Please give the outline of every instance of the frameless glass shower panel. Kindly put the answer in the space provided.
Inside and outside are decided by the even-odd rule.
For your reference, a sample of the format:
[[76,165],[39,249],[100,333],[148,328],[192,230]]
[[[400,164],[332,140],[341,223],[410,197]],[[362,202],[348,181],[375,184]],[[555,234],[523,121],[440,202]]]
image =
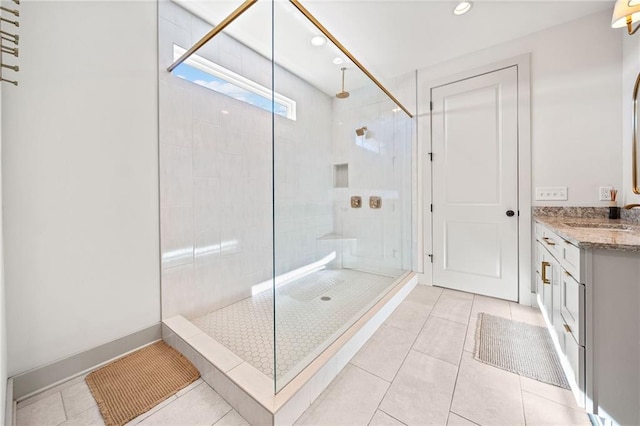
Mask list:
[[272,121],[271,4],[260,2],[247,10],[170,73],[166,69],[243,2],[175,2],[161,0],[159,4],[159,60],[162,280],[162,303],[164,320],[180,314],[261,373],[272,378],[274,374],[273,326]]
[[[411,148],[413,121],[358,65],[297,1],[263,0],[256,2],[161,0],[159,4],[159,56],[162,279],[163,320],[180,314],[245,362],[245,367],[274,381],[275,392],[279,391],[389,291],[403,273],[411,269]],[[196,45],[201,47],[168,73],[166,68]],[[398,87],[410,91],[416,88],[410,77]],[[236,18],[215,35],[230,17]],[[198,44],[207,33],[214,36]]]
[[296,117],[274,116],[274,212],[275,336],[275,369],[276,391],[280,390],[353,324],[391,289],[399,276],[410,269],[411,185],[411,138],[412,120],[325,34],[291,2],[274,2],[274,92],[282,94],[295,103]]

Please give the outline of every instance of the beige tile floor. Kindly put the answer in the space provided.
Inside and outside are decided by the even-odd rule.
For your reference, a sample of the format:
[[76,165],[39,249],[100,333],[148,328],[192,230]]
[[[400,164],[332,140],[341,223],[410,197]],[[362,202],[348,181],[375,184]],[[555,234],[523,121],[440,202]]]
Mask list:
[[[296,421],[298,425],[591,425],[587,415],[576,405],[571,392],[483,364],[472,357],[477,313],[485,312],[537,325],[544,325],[544,320],[538,310],[505,301],[419,285],[394,312],[384,324],[307,411]],[[199,380],[133,421],[129,424],[154,425],[249,425],[246,421],[203,381]],[[38,425],[103,425],[102,419],[82,377],[18,403],[17,426]]]

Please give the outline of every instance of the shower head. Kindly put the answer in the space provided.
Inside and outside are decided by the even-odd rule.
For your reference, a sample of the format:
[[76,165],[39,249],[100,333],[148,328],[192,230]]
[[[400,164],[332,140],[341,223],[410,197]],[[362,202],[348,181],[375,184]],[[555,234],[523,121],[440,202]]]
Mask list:
[[336,98],[340,99],[344,99],[349,97],[350,94],[344,90],[344,76],[346,68],[347,67],[343,67],[341,68],[342,74],[342,90],[336,94]]
[[355,130],[357,136],[364,136],[366,134],[367,128],[366,126],[361,127],[363,128],[359,128]]

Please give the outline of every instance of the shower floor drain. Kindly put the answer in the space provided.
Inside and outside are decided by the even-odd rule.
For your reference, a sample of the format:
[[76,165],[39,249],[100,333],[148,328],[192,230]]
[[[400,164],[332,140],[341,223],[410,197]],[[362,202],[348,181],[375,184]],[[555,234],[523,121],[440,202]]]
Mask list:
[[324,301],[330,301],[331,299],[331,297],[325,296],[321,297],[321,300]]

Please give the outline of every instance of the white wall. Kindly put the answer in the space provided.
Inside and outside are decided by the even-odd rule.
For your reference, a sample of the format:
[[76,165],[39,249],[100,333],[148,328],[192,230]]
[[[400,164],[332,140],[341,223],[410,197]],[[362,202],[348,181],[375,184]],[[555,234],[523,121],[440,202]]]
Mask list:
[[20,87],[2,92],[3,178],[8,351],[8,373],[13,375],[126,335],[157,323],[160,319],[157,113],[157,18],[155,2],[86,2],[28,1],[21,4]]
[[629,36],[626,31],[621,29],[618,36],[622,38],[623,54],[622,81],[622,148],[622,168],[623,172],[622,181],[623,188],[621,204],[640,203],[640,195],[633,193],[632,186],[632,106],[632,95],[634,86],[637,76],[640,71],[640,39],[638,35]]
[[[3,228],[2,207],[3,203],[2,198],[2,138],[1,134],[2,126],[2,120],[0,120],[0,423],[4,421],[5,417],[5,404],[7,376],[7,351],[6,320],[6,304],[5,291],[4,268],[4,251]],[[0,117],[2,112],[1,106],[2,102],[2,89],[0,86]]]
[[[610,12],[609,10],[558,26],[434,67],[419,71],[420,111],[428,111],[428,91],[424,91],[429,81],[526,53],[531,53],[531,79],[532,169],[533,187],[548,186],[568,186],[569,199],[565,201],[533,201],[533,205],[608,206],[598,199],[598,187],[602,185],[622,186],[621,149],[619,142],[621,135],[621,98],[620,83],[622,51],[619,32],[610,28]],[[429,143],[423,134],[423,143]]]

